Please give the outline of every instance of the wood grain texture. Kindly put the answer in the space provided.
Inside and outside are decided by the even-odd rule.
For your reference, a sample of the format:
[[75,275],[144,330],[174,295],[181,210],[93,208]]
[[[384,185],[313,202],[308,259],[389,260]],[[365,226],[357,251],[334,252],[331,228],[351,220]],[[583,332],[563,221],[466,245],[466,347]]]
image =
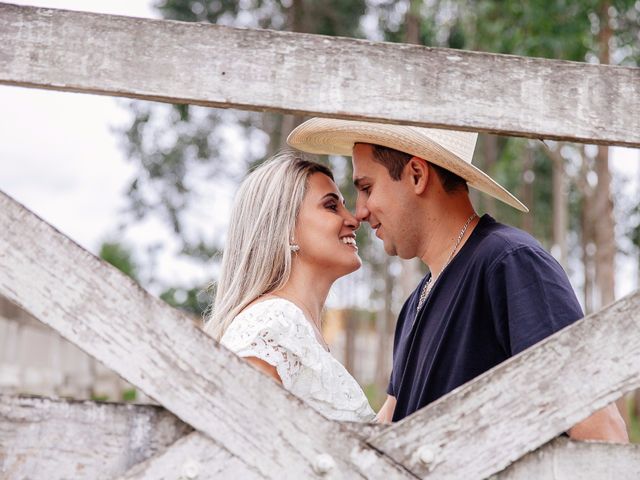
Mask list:
[[362,476],[371,478],[408,477],[407,473],[388,458],[371,449],[354,434],[325,418],[283,388],[214,341],[182,313],[149,294],[119,271],[87,252],[6,195],[0,193],[0,293],[17,305],[105,364],[184,421],[213,440],[265,478],[306,478],[314,476],[313,465],[319,455],[329,454],[337,465],[328,478],[352,478]]
[[[119,477],[123,480],[154,479],[160,480],[164,479],[169,480],[182,477],[188,472],[195,474],[202,474],[207,478],[218,478],[222,479],[239,478],[246,480],[254,479],[258,480],[262,478],[259,472],[239,460],[223,448],[212,449],[210,443],[206,437],[198,432],[186,436],[155,456],[133,467],[125,474]],[[343,428],[364,441],[373,435],[379,433],[388,427],[388,425],[347,422],[336,424],[336,428]]]
[[502,472],[492,478],[496,480],[528,480],[532,479],[549,480],[636,480],[640,478],[640,445],[634,444],[621,445],[609,443],[587,442],[577,442],[564,438],[558,438],[538,450],[527,455]]
[[210,439],[199,432],[193,432],[179,440],[159,454],[134,466],[118,478],[122,480],[140,480],[144,479],[163,480],[172,480],[186,478],[261,480],[263,477],[260,472],[243,462],[224,448],[212,448]]
[[156,101],[356,119],[491,132],[506,135],[634,146],[640,145],[640,69],[395,44],[285,32],[239,29],[201,24],[141,19],[0,4],[0,84],[129,97]]
[[123,405],[82,401],[68,401],[34,397],[18,397],[0,396],[0,478],[9,479],[55,480],[60,479],[110,479],[125,472],[134,465],[162,451],[184,435],[189,433],[192,429],[162,408],[151,406]]
[[[534,450],[627,392],[640,387],[640,290],[575,323],[473,380],[369,440],[370,444],[389,455],[417,475],[427,478],[450,479],[456,478],[481,479],[500,471],[527,453]],[[419,460],[420,447],[428,448],[435,459],[427,465]]]

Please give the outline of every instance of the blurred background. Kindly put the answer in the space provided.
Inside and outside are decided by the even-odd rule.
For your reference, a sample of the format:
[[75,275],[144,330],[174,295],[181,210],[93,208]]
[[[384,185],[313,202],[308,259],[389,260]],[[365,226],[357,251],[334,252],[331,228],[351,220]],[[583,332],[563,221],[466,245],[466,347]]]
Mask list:
[[[211,298],[206,288],[216,279],[233,193],[248,170],[285,146],[285,137],[304,117],[167,104],[0,86],[0,188],[84,247],[119,268],[151,292],[200,321]],[[178,0],[86,2],[81,0],[11,1],[15,3],[134,16],[333,35],[470,50],[638,67],[640,60],[640,0],[538,0],[534,2],[442,0],[322,0]],[[520,198],[532,211],[524,215],[488,197],[472,192],[476,210],[532,233],[565,267],[586,314],[595,311],[640,287],[640,154],[639,150],[484,135],[480,135],[473,162]],[[366,225],[357,232],[363,269],[335,283],[325,311],[324,331],[334,355],[344,363],[364,388],[375,409],[383,401],[389,374],[396,314],[426,271],[420,262],[388,258]],[[27,393],[118,401],[153,402],[11,303],[0,298],[0,393]],[[332,168],[350,209],[354,204],[350,162],[341,156],[320,159]],[[618,401],[634,440],[639,441],[640,395],[636,392]]]

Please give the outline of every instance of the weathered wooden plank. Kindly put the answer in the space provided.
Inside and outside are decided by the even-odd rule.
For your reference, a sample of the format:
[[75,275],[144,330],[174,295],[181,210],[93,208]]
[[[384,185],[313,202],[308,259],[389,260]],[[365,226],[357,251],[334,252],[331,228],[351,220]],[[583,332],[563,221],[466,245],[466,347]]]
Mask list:
[[237,29],[218,26],[130,18],[1,4],[0,9],[0,83],[12,85],[121,96],[168,102],[284,112],[492,132],[500,134],[640,147],[640,69],[500,55],[283,32]]
[[[258,472],[231,455],[223,449],[212,449],[208,439],[198,432],[194,432],[178,441],[159,454],[131,468],[121,479],[126,480],[133,480],[150,478],[155,479],[173,479],[183,477],[188,477],[187,472],[196,475],[202,473],[208,478],[229,479],[227,478],[258,479],[262,478]],[[335,428],[343,428],[363,440],[386,429],[389,425],[373,424],[364,424],[348,422],[344,422]]]
[[0,478],[43,480],[68,479],[110,479],[163,450],[193,430],[163,408],[152,406],[107,404],[87,401],[68,401],[34,397],[18,397],[0,396]]
[[564,438],[558,438],[538,450],[527,455],[493,478],[497,480],[528,480],[532,479],[547,480],[636,480],[640,478],[640,445],[634,444],[621,445],[617,444],[593,442],[577,442]]
[[259,480],[263,478],[259,471],[255,470],[223,448],[212,448],[211,440],[199,432],[194,432],[179,440],[156,456],[134,466],[118,478],[122,480],[152,479],[157,480],[171,480],[183,478],[197,478]]
[[588,316],[461,387],[369,440],[370,444],[389,455],[417,475],[429,478],[448,479],[458,478],[481,479],[500,471],[519,458],[567,430],[596,410],[614,401],[624,393],[640,386],[640,290],[593,314]]
[[308,478],[314,474],[314,463],[320,455],[329,454],[335,463],[331,478],[350,478],[360,476],[375,478],[407,478],[408,474],[389,459],[369,448],[355,435],[325,418],[220,345],[198,328],[183,314],[150,295],[117,270],[84,250],[6,195],[0,193],[0,293],[118,373],[184,421],[212,439],[265,478]]

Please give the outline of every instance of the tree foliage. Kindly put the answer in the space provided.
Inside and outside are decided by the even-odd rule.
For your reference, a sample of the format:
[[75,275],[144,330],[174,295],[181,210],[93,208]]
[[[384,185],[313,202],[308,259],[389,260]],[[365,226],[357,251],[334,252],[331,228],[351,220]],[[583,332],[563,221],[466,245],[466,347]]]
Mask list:
[[99,257],[118,269],[125,274],[138,282],[138,272],[139,268],[134,259],[131,249],[120,243],[113,241],[107,241],[102,244],[99,251]]
[[[308,0],[162,0],[155,5],[164,19],[357,37],[368,36],[389,41],[412,41],[426,45],[579,61],[597,61],[599,50],[598,35],[601,29],[602,10],[606,8],[612,33],[612,62],[623,65],[637,65],[640,58],[640,5],[634,0],[541,0],[536,2],[477,0],[368,0],[331,0],[324,2]],[[136,101],[131,103],[132,121],[122,133],[124,149],[139,171],[129,188],[131,220],[135,222],[153,214],[167,224],[183,244],[182,253],[203,260],[220,251],[220,245],[199,235],[187,235],[190,211],[202,196],[201,191],[222,183],[237,184],[248,169],[282,147],[287,133],[301,118],[271,114],[215,109],[182,105],[163,105]],[[548,247],[552,244],[551,163],[547,146],[539,141],[481,136],[475,162],[509,190],[528,197],[534,214],[528,229]],[[501,221],[525,227],[526,217],[484,196],[478,196],[476,202],[481,211],[489,211]],[[347,187],[351,179],[350,163],[331,157],[328,161],[336,170],[349,206],[353,206],[353,190]],[[568,193],[573,227],[578,228],[582,197],[578,184],[572,182]],[[565,154],[568,173],[580,171],[580,162],[591,162],[578,147],[567,146]],[[374,273],[384,268],[383,259],[368,251],[369,236],[366,229],[361,229],[358,235],[364,256],[371,259],[370,268]],[[375,20],[374,27],[363,28],[363,19]],[[411,31],[411,18],[417,26],[417,33]]]

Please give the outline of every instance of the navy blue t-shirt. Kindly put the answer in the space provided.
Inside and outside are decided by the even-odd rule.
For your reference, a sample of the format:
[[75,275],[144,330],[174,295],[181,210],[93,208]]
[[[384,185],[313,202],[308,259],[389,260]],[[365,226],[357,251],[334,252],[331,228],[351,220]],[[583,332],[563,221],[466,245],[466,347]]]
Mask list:
[[464,245],[436,281],[420,312],[416,317],[416,307],[420,292],[429,275],[425,277],[405,303],[400,313],[395,334],[392,371],[388,392],[397,399],[393,420],[400,420],[546,337],[583,317],[583,313],[564,271],[555,259],[543,249],[535,239],[523,231],[498,223],[488,215],[484,215]]

